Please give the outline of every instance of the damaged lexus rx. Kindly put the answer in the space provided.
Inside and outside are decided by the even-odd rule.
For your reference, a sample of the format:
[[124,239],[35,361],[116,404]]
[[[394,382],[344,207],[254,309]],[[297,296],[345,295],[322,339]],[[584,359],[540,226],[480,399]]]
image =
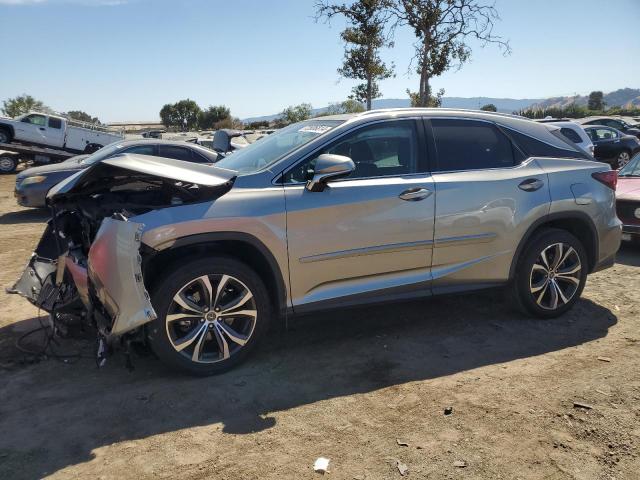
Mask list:
[[611,266],[620,242],[621,225],[615,214],[616,173],[564,138],[556,127],[502,114],[437,109],[399,109],[320,118],[291,125],[210,166],[132,154],[102,161],[55,186],[46,196],[53,215],[23,275],[11,289],[51,314],[53,322],[61,315],[75,315],[94,325],[98,334],[97,361],[103,363],[110,345],[144,341],[168,365],[199,376],[225,371],[244,359],[264,334],[271,318],[323,309],[391,301],[500,286],[508,287],[516,305],[529,315],[550,319],[568,311],[579,298],[589,273]]

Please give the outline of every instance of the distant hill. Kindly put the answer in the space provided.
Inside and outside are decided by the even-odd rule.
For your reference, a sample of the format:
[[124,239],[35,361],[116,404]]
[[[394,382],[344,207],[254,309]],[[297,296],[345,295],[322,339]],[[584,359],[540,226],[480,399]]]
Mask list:
[[[487,104],[495,104],[499,112],[508,113],[528,108],[537,108],[564,107],[572,103],[580,105],[587,105],[589,96],[573,96],[555,97],[544,99],[536,98],[522,99],[479,97],[443,97],[442,106],[446,108],[478,109]],[[625,88],[604,94],[604,100],[607,107],[619,106],[640,107],[640,89]],[[377,109],[382,108],[401,108],[410,106],[410,99],[378,99],[373,101],[373,107]],[[243,122],[270,121],[278,118],[279,114],[244,118]],[[327,107],[312,109],[313,116],[326,111]]]
[[[496,106],[499,112],[509,113],[521,109],[538,102],[542,102],[545,99],[511,99],[507,98],[473,97],[468,98],[460,97],[444,97],[442,106],[446,108],[477,109],[487,104],[492,103]],[[406,99],[377,99],[373,101],[373,108],[401,108],[410,106],[410,102],[407,97]],[[269,121],[276,119],[280,114],[273,114],[262,116],[252,117],[243,119],[244,122]],[[312,109],[313,116],[326,111],[327,107]]]
[[[640,107],[640,89],[624,88],[612,92],[606,93],[603,97],[606,107],[612,107],[616,106],[625,107]],[[575,96],[569,96],[549,98],[531,105],[531,109],[541,109],[565,107],[574,103],[579,106],[586,106],[588,103],[588,95],[579,95]]]

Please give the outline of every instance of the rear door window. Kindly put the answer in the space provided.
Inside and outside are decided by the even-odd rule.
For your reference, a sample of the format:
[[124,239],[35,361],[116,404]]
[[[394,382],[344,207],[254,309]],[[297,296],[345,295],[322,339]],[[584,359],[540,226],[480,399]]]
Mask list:
[[56,129],[61,129],[62,127],[62,120],[58,118],[50,117],[48,122],[48,126],[51,128]]
[[154,145],[137,145],[139,146],[134,146],[127,149],[120,153],[140,154],[143,155],[151,155],[151,156],[155,155],[155,150]]
[[159,156],[169,158],[186,161],[193,161],[191,150],[187,148],[183,147],[176,146],[170,145],[159,145]]
[[453,171],[511,167],[515,165],[518,157],[510,140],[494,125],[490,123],[472,120],[454,119],[433,119],[431,121],[437,153],[437,171]]

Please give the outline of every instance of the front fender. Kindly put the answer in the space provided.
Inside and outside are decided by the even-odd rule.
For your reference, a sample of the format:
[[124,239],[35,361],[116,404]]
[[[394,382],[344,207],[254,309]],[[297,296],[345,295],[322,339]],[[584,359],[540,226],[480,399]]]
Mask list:
[[141,259],[139,251],[144,224],[110,218],[104,218],[88,254],[88,276],[96,296],[112,320],[111,335],[121,335],[155,319],[157,316],[151,304],[149,296],[144,286],[141,268]]

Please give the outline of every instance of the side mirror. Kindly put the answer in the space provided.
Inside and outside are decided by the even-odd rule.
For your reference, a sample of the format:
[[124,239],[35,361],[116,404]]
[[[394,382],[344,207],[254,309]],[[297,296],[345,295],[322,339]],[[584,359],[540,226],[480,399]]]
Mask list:
[[355,170],[355,164],[349,157],[340,155],[326,154],[322,154],[317,158],[313,176],[313,178],[306,183],[306,190],[313,192],[318,192],[324,190],[328,182],[335,179],[347,176]]

